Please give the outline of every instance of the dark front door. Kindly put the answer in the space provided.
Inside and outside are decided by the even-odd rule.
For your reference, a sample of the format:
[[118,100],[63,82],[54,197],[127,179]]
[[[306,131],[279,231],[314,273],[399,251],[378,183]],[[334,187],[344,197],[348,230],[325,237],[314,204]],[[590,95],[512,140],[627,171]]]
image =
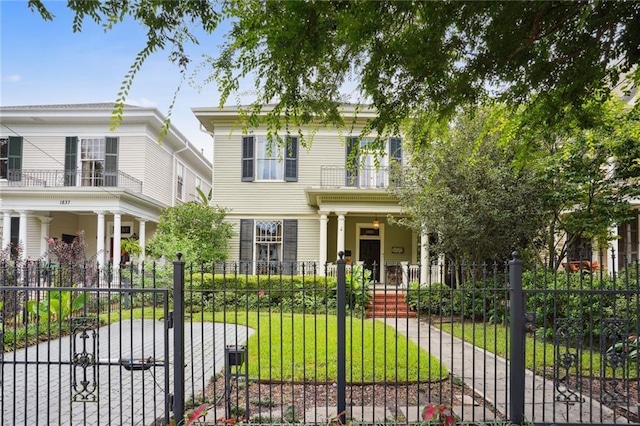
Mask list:
[[360,259],[359,260],[363,262],[365,269],[372,271],[371,276],[371,280],[375,282],[379,282],[380,272],[380,240],[360,240],[359,255]]

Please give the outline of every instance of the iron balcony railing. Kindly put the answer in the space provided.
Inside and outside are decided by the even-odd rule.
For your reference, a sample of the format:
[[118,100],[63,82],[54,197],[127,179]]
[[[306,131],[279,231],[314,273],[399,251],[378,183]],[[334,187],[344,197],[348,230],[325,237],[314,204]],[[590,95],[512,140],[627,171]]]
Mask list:
[[356,188],[372,188],[370,189],[380,188],[397,187],[401,185],[401,181],[400,174],[393,172],[391,167],[361,167],[356,170],[353,170],[345,166],[330,166],[326,165],[321,167],[321,187],[328,188],[353,187]]
[[76,170],[25,169],[17,170],[8,170],[8,186],[17,187],[53,188],[60,187],[116,187],[126,189],[138,193],[142,193],[142,181],[135,178],[121,171],[113,172],[104,171],[89,173],[84,172],[80,169]]

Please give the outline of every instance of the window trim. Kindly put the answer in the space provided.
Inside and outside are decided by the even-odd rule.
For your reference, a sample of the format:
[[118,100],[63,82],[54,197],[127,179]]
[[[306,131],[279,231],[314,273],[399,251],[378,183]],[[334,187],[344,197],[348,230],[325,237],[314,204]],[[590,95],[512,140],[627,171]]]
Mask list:
[[[241,170],[241,181],[246,182],[297,182],[299,174],[299,140],[298,136],[292,135],[287,135],[284,140],[284,146],[274,145],[272,152],[270,157],[259,157],[259,151],[258,144],[267,141],[269,136],[266,134],[254,134],[242,137]],[[274,179],[268,178],[263,179],[258,172],[259,164],[263,161],[272,161],[277,160],[278,173],[278,177]]]
[[177,159],[176,172],[176,199],[181,200],[179,201],[184,201],[185,195],[185,181],[186,169],[184,164]]

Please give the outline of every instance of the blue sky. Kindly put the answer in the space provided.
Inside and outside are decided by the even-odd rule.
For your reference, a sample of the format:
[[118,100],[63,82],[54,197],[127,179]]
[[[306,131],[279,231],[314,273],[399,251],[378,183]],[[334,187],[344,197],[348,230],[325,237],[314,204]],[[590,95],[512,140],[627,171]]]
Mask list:
[[[0,106],[105,102],[114,102],[123,78],[146,39],[145,31],[137,22],[129,21],[117,25],[107,33],[91,20],[85,20],[82,33],[72,33],[72,15],[66,7],[66,1],[48,1],[44,4],[55,16],[54,21],[44,21],[39,14],[30,10],[25,1],[0,0]],[[168,61],[168,52],[158,52],[147,59],[139,72],[129,93],[127,103],[143,106],[156,107],[162,114],[166,114],[175,90],[180,80],[179,69]],[[191,107],[218,106],[219,96],[214,83],[206,86],[200,92],[185,82],[178,96],[172,115],[172,124],[211,159],[212,151],[210,136],[200,132],[198,123],[191,111]],[[224,27],[211,35],[199,33],[200,45],[193,47],[190,53],[197,63],[202,53],[215,54],[223,41]]]

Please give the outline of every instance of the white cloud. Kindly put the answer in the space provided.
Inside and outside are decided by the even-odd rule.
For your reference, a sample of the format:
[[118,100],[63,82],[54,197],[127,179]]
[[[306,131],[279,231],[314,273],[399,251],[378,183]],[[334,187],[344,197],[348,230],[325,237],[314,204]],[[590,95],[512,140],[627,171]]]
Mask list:
[[21,81],[22,77],[22,76],[17,74],[13,74],[13,75],[2,76],[1,79],[4,82],[17,82]]

